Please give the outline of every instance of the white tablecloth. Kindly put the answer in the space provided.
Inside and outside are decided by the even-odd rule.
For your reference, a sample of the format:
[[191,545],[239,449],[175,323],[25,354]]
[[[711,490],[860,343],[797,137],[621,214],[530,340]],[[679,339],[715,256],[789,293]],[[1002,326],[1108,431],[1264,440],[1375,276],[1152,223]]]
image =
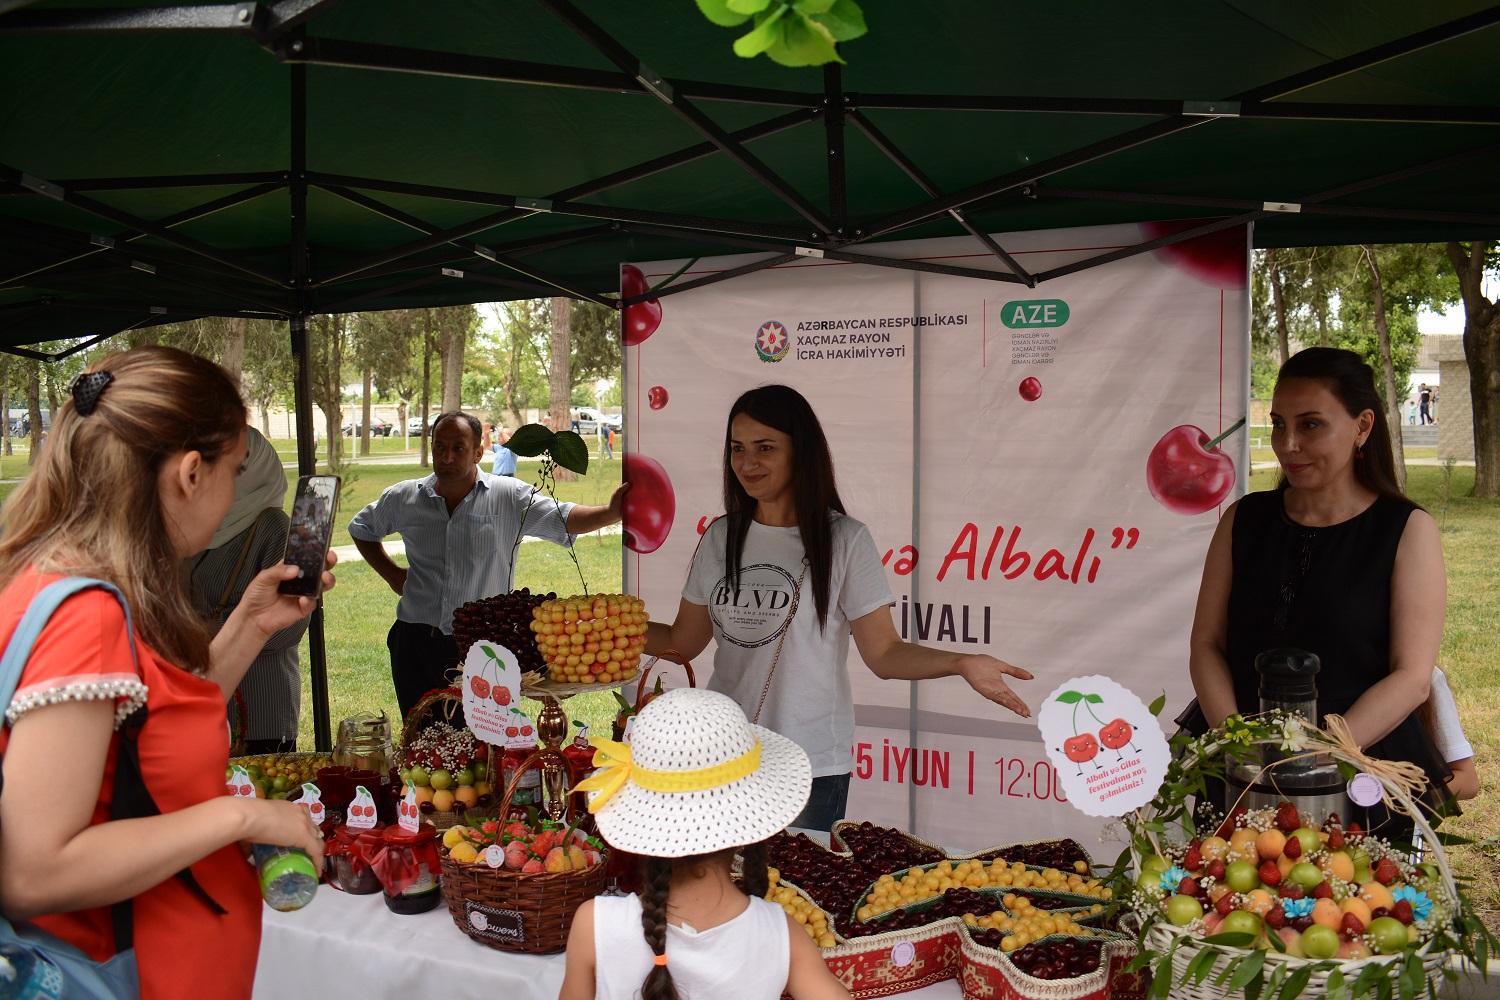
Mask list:
[[[338,997],[374,998],[387,997],[397,1000],[439,996],[447,1000],[556,1000],[563,978],[564,956],[530,956],[494,950],[472,941],[455,927],[445,905],[415,917],[398,915],[386,909],[381,894],[354,896],[321,885],[311,905],[287,914],[265,909],[254,1000],[326,1000]],[[904,995],[915,1000],[959,1000],[962,994],[955,980]]]

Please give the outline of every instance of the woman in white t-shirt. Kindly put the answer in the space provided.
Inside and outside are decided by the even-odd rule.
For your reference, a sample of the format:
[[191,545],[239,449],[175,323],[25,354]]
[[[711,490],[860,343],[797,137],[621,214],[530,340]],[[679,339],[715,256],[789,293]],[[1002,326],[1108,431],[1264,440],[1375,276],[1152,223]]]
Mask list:
[[1454,697],[1443,670],[1434,666],[1429,698],[1419,711],[1421,719],[1452,773],[1447,783],[1448,791],[1455,799],[1466,800],[1477,796],[1480,789],[1480,782],[1474,758],[1474,751],[1463,730]]
[[896,632],[888,608],[894,602],[877,549],[866,526],[847,515],[836,488],[832,458],[820,423],[804,396],[787,386],[770,385],[745,392],[730,408],[724,446],[724,515],[707,529],[694,556],[675,622],[649,624],[646,651],[653,655],[698,656],[712,637],[717,647],[709,688],[730,695],[752,720],[793,739],[809,754],[814,781],[808,806],[792,825],[827,831],[845,812],[852,763],[853,703],[846,662],[851,630],[862,660],[880,678],[912,681],[960,675],[981,695],[1026,718],[1030,710],[1006,683],[1005,676],[1031,680],[1031,673],[985,654],[964,654],[904,643]]

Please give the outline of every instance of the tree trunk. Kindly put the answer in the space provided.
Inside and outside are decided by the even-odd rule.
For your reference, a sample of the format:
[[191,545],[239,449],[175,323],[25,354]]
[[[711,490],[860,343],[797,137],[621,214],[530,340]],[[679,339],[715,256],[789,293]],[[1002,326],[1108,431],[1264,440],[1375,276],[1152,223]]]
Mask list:
[[444,316],[443,331],[440,341],[442,356],[441,396],[443,412],[462,410],[462,381],[467,331],[464,325],[459,322],[459,315],[456,309],[450,314]]
[[420,465],[424,468],[429,466],[428,450],[430,390],[430,365],[432,349],[432,317],[430,309],[423,309],[424,323],[422,363],[422,377],[420,401],[421,424]]
[[263,436],[269,441],[271,437],[271,432],[269,412],[269,405],[272,400],[268,397],[256,401],[260,409],[262,425],[261,430]]
[[362,413],[360,434],[359,455],[364,456],[369,456],[371,448],[371,399],[373,374],[371,368],[366,364],[363,374],[362,399]]
[[54,372],[49,365],[44,371],[43,377],[48,407],[48,426],[55,421],[60,403],[58,396]]
[[567,430],[571,428],[570,410],[571,388],[570,362],[571,330],[571,299],[559,295],[551,299],[551,324],[549,390],[550,415],[554,430]]
[[40,406],[41,380],[41,362],[36,360],[27,360],[27,400],[30,437],[28,465],[35,464],[41,446],[42,418]]
[[405,442],[405,438],[407,434],[406,430],[408,421],[408,401],[401,398],[398,402],[398,426],[403,436],[404,443],[404,447],[409,447],[409,442]]
[[220,364],[229,374],[237,386],[243,387],[242,375],[245,353],[248,319],[241,317],[228,318],[227,334],[223,344]]
[[509,332],[509,366],[504,385],[505,406],[511,417],[510,429],[513,431],[525,422],[516,404],[515,396],[519,387],[520,371],[520,348],[514,328]]
[[1386,408],[1385,418],[1389,429],[1397,483],[1404,491],[1406,482],[1406,474],[1402,433],[1401,397],[1397,395],[1382,279],[1380,271],[1373,252],[1369,246],[1364,246],[1363,252],[1371,274],[1371,288],[1373,300],[1373,319],[1378,338],[1385,390]]
[[0,453],[6,456],[13,455],[10,425],[11,423],[9,412],[9,397],[8,386],[0,382]]
[[1451,241],[1445,248],[1458,276],[1465,312],[1463,343],[1469,373],[1476,469],[1474,496],[1486,498],[1500,497],[1500,304],[1489,300],[1483,294],[1484,263],[1489,244],[1485,241],[1474,241],[1465,252],[1461,244]]
[[1285,365],[1289,358],[1289,339],[1286,321],[1286,314],[1282,281],[1276,249],[1267,250],[1266,257],[1271,284],[1275,317],[1279,365]]

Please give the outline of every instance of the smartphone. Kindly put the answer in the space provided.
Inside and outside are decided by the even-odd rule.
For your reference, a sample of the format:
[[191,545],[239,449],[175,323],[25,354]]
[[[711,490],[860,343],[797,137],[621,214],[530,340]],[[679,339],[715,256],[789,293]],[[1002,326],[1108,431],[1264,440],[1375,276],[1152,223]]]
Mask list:
[[321,577],[326,565],[326,557],[331,538],[341,479],[336,476],[319,475],[299,477],[293,505],[287,549],[284,562],[296,565],[300,571],[299,576],[282,582],[277,589],[284,594],[315,597],[321,592]]

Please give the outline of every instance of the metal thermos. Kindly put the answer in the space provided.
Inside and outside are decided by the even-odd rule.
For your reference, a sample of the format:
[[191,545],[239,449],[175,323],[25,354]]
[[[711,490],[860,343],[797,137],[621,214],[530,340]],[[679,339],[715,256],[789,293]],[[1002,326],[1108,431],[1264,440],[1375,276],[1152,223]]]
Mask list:
[[[1311,756],[1285,754],[1275,746],[1262,746],[1259,764],[1245,762],[1231,766],[1226,777],[1226,812],[1237,804],[1248,809],[1277,806],[1282,800],[1292,802],[1310,826],[1320,824],[1332,812],[1347,822],[1351,817],[1346,785],[1332,757],[1324,753]],[[1315,725],[1318,721],[1316,677],[1321,667],[1317,655],[1295,648],[1276,648],[1259,653],[1254,661],[1259,678],[1260,713],[1276,710],[1299,714]],[[1269,769],[1259,775],[1262,767]]]

